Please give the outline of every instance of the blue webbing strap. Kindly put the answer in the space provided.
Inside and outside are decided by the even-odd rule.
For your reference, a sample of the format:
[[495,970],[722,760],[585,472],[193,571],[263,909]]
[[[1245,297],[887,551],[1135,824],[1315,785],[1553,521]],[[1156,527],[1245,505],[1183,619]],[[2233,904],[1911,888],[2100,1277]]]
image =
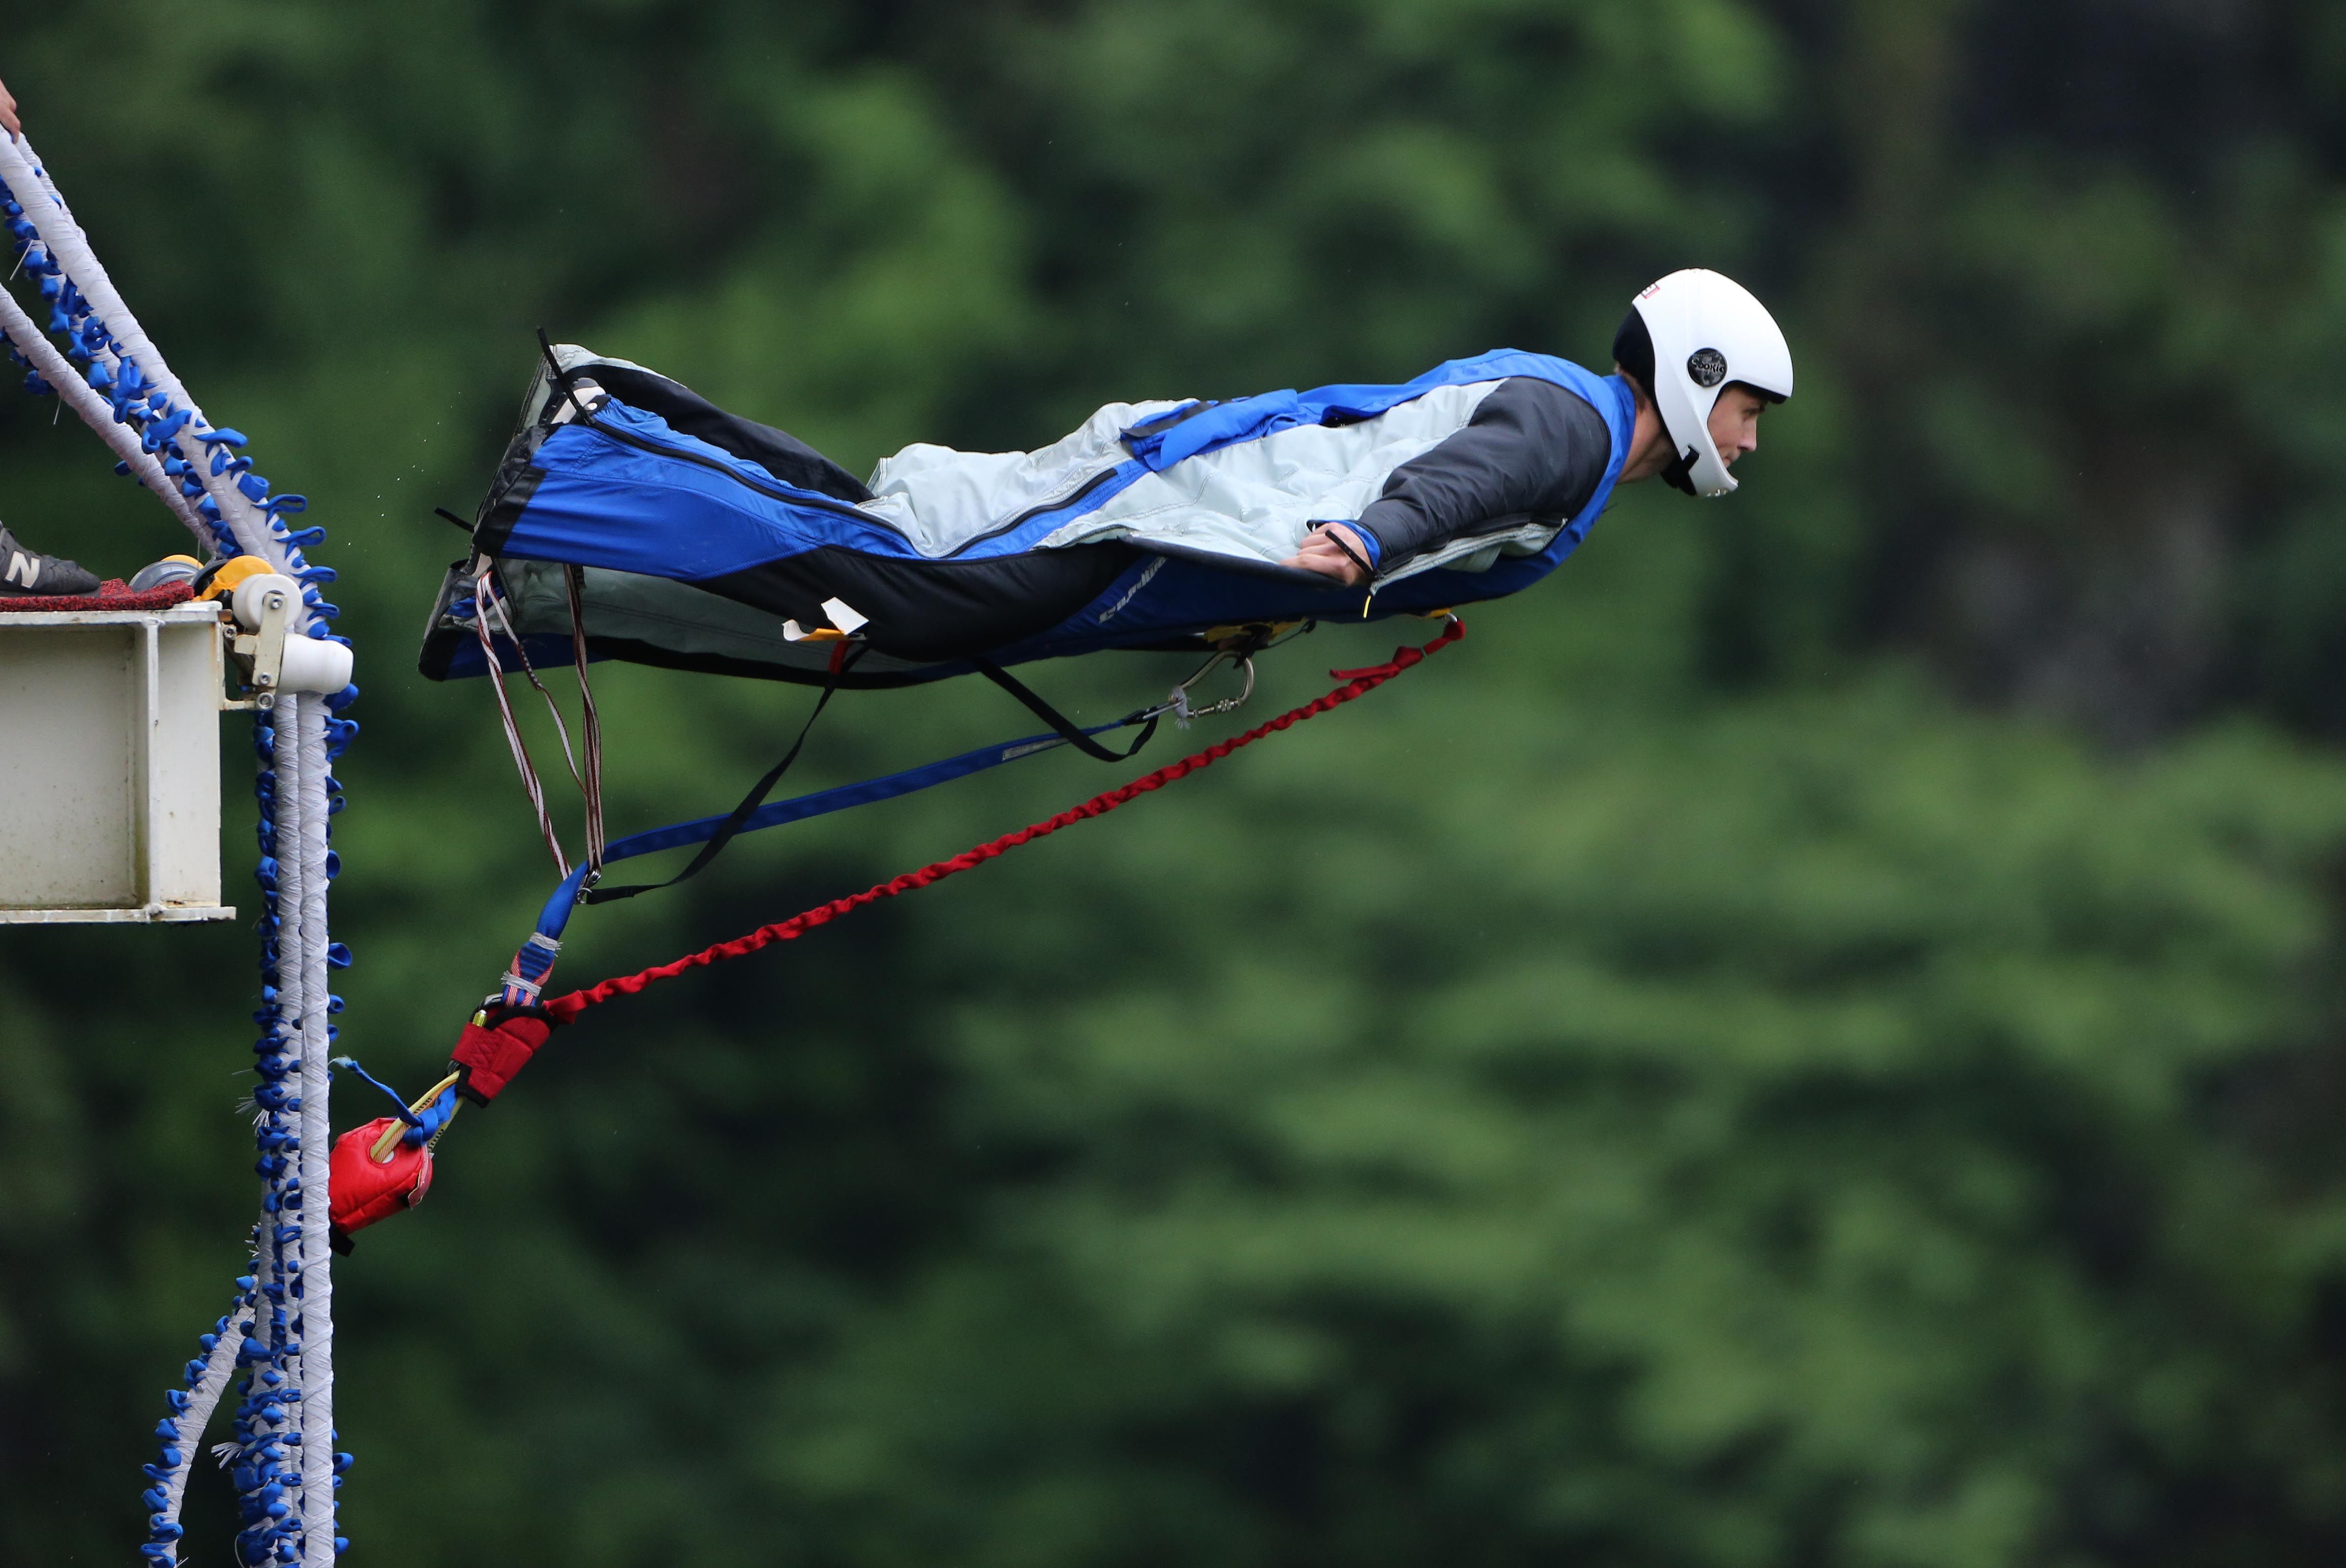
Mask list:
[[[909,794],[1067,744],[1058,734],[1040,734],[984,747],[896,773],[811,793],[764,806],[740,821],[737,833],[754,831]],[[729,814],[705,817],[645,831],[608,843],[604,851],[603,863],[707,841],[733,819]],[[539,934],[557,942],[576,903],[589,868],[584,863],[573,871],[546,903],[536,928]],[[1087,738],[1141,722],[1151,716],[1145,712],[1083,730]]]
[[[838,690],[838,676],[859,657],[865,645],[858,645],[844,663],[836,667],[785,756],[756,783],[740,802],[706,836],[702,849],[685,868],[663,881],[616,887],[586,887],[580,895],[585,902],[597,903],[633,897],[670,886],[697,875],[725,849],[753,818],[766,797],[794,763],[819,718]],[[600,857],[590,857],[590,862],[598,868],[609,860],[607,848]],[[585,677],[583,661],[580,668],[583,692]],[[578,604],[574,587],[573,607]],[[566,568],[575,574],[578,568]]]

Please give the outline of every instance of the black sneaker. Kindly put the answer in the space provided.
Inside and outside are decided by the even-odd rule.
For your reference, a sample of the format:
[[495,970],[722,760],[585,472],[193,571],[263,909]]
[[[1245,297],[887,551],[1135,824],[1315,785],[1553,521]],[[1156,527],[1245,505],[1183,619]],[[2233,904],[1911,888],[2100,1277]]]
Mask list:
[[72,561],[37,554],[23,547],[6,527],[0,524],[0,596],[83,596],[97,594],[101,585],[98,578]]

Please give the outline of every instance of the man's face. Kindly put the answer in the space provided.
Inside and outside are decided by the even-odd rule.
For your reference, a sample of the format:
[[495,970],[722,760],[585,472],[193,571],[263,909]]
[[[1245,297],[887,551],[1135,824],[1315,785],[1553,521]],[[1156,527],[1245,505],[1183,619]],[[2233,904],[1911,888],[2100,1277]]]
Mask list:
[[1763,398],[1740,383],[1731,383],[1722,391],[1708,420],[1708,429],[1723,463],[1731,467],[1740,456],[1757,449],[1759,419],[1767,405]]

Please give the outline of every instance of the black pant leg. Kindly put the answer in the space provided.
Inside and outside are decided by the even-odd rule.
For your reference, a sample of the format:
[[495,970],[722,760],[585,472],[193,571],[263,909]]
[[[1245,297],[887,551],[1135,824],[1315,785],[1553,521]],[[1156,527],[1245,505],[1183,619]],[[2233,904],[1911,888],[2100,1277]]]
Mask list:
[[813,627],[829,624],[821,603],[835,596],[871,620],[863,634],[880,652],[914,661],[943,661],[987,653],[1046,631],[1083,608],[1127,570],[1140,554],[1128,545],[1112,543],[1037,550],[989,559],[907,560],[826,546],[720,577],[698,580],[695,585]]

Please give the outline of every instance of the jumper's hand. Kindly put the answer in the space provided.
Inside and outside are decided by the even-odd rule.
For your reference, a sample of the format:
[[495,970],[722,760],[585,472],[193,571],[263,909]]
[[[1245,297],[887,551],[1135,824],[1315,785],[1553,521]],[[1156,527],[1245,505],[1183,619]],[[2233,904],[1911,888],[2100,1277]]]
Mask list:
[[21,125],[17,115],[15,101],[6,89],[4,84],[0,84],[0,127],[4,127],[13,137],[21,134]]
[[[1371,559],[1368,548],[1355,529],[1341,524],[1321,524],[1304,541],[1297,554],[1280,563],[1285,566],[1306,570],[1330,576],[1345,585],[1360,585],[1364,575],[1360,564]],[[1333,541],[1341,537],[1342,547]]]

